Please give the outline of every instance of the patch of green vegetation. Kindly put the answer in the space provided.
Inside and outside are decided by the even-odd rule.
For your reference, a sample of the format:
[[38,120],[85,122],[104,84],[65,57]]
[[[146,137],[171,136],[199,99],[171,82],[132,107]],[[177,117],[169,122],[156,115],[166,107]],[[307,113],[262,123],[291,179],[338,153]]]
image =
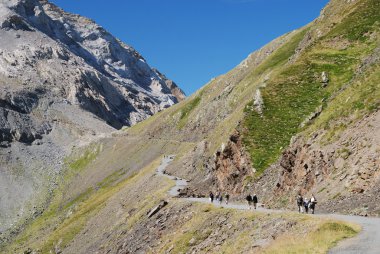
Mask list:
[[320,83],[313,79],[313,73],[311,65],[307,64],[303,64],[285,69],[282,73],[283,78],[271,84],[266,88],[262,90],[265,107],[263,115],[248,109],[252,108],[252,103],[249,104],[246,111],[246,117],[244,120],[244,126],[247,131],[244,134],[243,141],[251,155],[253,165],[257,171],[258,176],[271,164],[275,161],[282,151],[289,143],[291,137],[299,131],[301,122],[320,105],[320,99],[324,97],[327,93],[321,87]]
[[173,253],[179,253],[188,251],[191,246],[191,245],[195,245],[198,244],[208,238],[212,231],[211,229],[203,229],[201,228],[196,230],[185,233],[180,240],[176,244],[174,248]]
[[377,0],[369,0],[365,1],[359,1],[357,5],[353,8],[356,8],[351,14],[346,16],[343,21],[336,25],[333,29],[329,35],[329,37],[341,36],[346,38],[352,41],[365,41],[368,37],[369,34],[379,27],[380,23],[380,2]]
[[[121,178],[123,182],[124,178],[121,177],[127,173],[124,169],[121,169],[116,171],[102,180],[103,181],[99,182],[95,188],[91,187],[86,190],[71,200],[66,203],[63,207],[63,210],[67,210],[67,209],[77,205],[80,204],[86,200],[92,195],[93,195],[95,191],[101,191],[109,188],[114,186],[118,183],[119,183]],[[128,176],[127,179],[132,179],[139,173],[135,172],[134,172]]]
[[88,188],[87,190],[80,194],[76,197],[68,202],[64,205],[63,210],[66,210],[71,207],[75,205],[79,204],[88,199],[91,194],[93,193],[94,189],[94,188],[90,187],[92,188]]
[[[243,124],[244,128],[243,139],[245,146],[250,153],[253,165],[256,170],[256,175],[260,175],[270,164],[274,162],[283,149],[289,143],[290,137],[297,133],[299,124],[304,120],[305,116],[309,114],[320,104],[319,100],[323,92],[314,77],[314,73],[309,62],[305,61],[298,64],[285,68],[278,76],[275,82],[272,81],[266,88],[262,89],[262,94],[265,106],[263,116],[253,110],[253,102],[249,103],[245,109],[245,118]],[[294,52],[297,46],[305,34],[305,30],[295,35],[289,42],[283,46],[271,57],[260,66],[275,66],[267,62],[273,59],[277,59],[287,60]],[[279,64],[279,60],[275,61]]]
[[336,245],[339,241],[343,239],[352,237],[356,235],[360,230],[358,226],[345,223],[341,222],[326,222],[321,225],[312,233],[302,237],[302,243],[300,245],[299,236],[285,236],[278,239],[266,249],[262,253],[269,254],[273,253],[280,254],[291,253],[296,254],[313,253],[318,254],[327,253],[327,251]]
[[[160,160],[156,160],[136,174],[132,174],[128,177],[118,182],[118,176],[124,173],[122,169],[115,172],[98,184],[97,189],[91,188],[82,193],[72,200],[63,205],[61,203],[62,197],[57,193],[49,207],[41,216],[34,220],[14,242],[13,244],[7,247],[10,252],[21,251],[25,246],[41,250],[42,253],[49,253],[58,242],[63,249],[85,226],[89,218],[93,217],[97,212],[105,206],[108,199],[120,191],[127,185],[136,181],[140,177],[154,170],[159,164]],[[166,193],[171,184],[163,191]],[[88,159],[87,151],[86,155]],[[155,196],[157,193],[153,193]]]
[[[104,180],[97,184],[97,189],[102,188],[100,189],[104,189],[112,186],[118,183],[127,172],[125,169],[121,168],[105,178]],[[134,172],[128,176],[128,178],[132,178],[135,177],[138,173],[139,172]]]
[[80,157],[75,160],[71,162],[69,162],[69,166],[71,170],[79,171],[80,170],[84,168],[91,162],[95,159],[101,150],[100,146],[96,146],[95,148],[90,148],[85,151]]
[[324,187],[320,189],[317,193],[321,193],[326,190],[326,187]]
[[178,128],[181,129],[186,125],[186,124],[188,117],[193,110],[198,106],[201,100],[201,96],[199,95],[194,98],[186,103],[181,110],[180,121],[179,119]]
[[250,74],[249,79],[256,79],[256,78],[269,70],[282,65],[285,64],[294,53],[301,40],[302,40],[307,32],[308,32],[309,28],[306,28],[299,31],[291,38],[291,40],[278,49],[277,49],[275,53],[271,55]]
[[364,114],[372,112],[380,107],[380,66],[378,65],[372,67],[351,85],[331,101],[329,106],[325,112],[320,116],[312,130],[319,128],[323,128],[328,130],[325,140],[328,142],[332,137],[337,136],[335,132],[341,132],[342,128],[342,122],[338,119],[351,119],[351,122],[362,117]]
[[358,233],[358,231],[353,228],[353,227],[343,223],[333,222],[328,222],[324,224],[319,228],[318,227],[317,232],[331,231],[340,232],[345,232],[352,236]]
[[244,249],[246,249],[247,244],[251,242],[251,236],[252,230],[243,230],[245,231],[241,231],[241,233],[236,238],[229,242],[229,244],[224,244],[223,247],[222,251],[218,252],[221,253],[232,253],[230,254],[239,253],[244,253]]

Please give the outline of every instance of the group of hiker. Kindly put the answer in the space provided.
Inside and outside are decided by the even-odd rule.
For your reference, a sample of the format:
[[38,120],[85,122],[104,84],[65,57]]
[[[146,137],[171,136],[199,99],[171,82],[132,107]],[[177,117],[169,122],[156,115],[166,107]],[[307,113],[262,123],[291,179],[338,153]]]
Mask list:
[[[214,200],[218,201],[220,205],[221,203],[222,205],[223,199],[223,195],[219,192],[218,191],[214,197],[214,195],[210,190],[209,197],[210,201],[212,204]],[[228,193],[225,193],[224,196],[225,204],[228,205],[229,199],[230,197]]]
[[250,195],[250,194],[246,196],[246,200],[248,204],[249,209],[251,209],[253,203],[253,205],[254,209],[258,209],[257,208],[258,199],[256,194],[252,195]]
[[[299,193],[296,199],[299,213],[309,213],[309,210],[313,215],[315,211],[315,207],[317,203],[317,200],[314,195],[311,195],[311,198],[301,197],[303,196]],[[214,200],[219,202],[219,204],[222,204],[224,198],[226,204],[228,205],[229,200],[230,196],[228,193],[222,194],[218,192],[214,195],[215,194],[211,191],[210,190],[209,196],[210,202],[213,204]],[[252,207],[257,210],[258,198],[256,194],[252,195],[250,194],[246,196],[246,200],[248,204],[248,208],[251,209]]]
[[299,213],[309,213],[309,208],[311,212],[313,215],[315,211],[315,207],[317,203],[317,201],[314,195],[311,195],[311,198],[309,199],[305,197],[305,198],[300,194],[298,194],[297,199],[297,204]]
[[[224,196],[225,204],[228,205],[229,200],[230,196],[227,192],[223,195],[219,192],[218,192],[214,195],[212,191],[210,191],[209,195],[209,199],[212,204],[214,201],[214,200],[219,202],[219,204],[222,204],[223,200],[223,196]],[[258,209],[257,208],[258,199],[256,194],[252,195],[248,195],[246,198],[246,201],[247,199],[249,209],[251,209],[251,208],[253,204],[254,209]]]

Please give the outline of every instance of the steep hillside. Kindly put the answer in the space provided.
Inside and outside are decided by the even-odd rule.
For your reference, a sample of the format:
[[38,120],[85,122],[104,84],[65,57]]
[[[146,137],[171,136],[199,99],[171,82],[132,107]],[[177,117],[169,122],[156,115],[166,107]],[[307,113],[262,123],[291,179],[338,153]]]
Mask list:
[[[217,245],[215,252],[236,253],[227,246],[234,241],[240,253],[258,251],[276,254],[276,246],[296,253],[306,253],[293,246],[287,249],[300,231],[307,247],[317,233],[329,228],[328,237],[315,245],[324,246],[318,253],[323,253],[340,239],[334,237],[353,235],[355,230],[346,225],[323,226],[309,217],[297,217],[294,224],[295,216],[254,214],[253,218],[239,212],[196,205],[186,200],[170,198],[167,192],[173,184],[158,176],[154,171],[163,155],[176,154],[175,158],[165,172],[189,180],[188,188],[178,193],[182,196],[205,196],[211,191],[229,192],[235,201],[242,200],[246,194],[256,192],[265,206],[295,208],[294,198],[298,191],[308,196],[314,193],[319,201],[317,208],[344,213],[366,213],[378,216],[379,146],[379,46],[380,2],[376,0],[360,0],[352,1],[332,0],[316,20],[304,27],[280,37],[254,53],[228,73],[214,79],[189,98],[131,127],[94,142],[86,150],[78,148],[65,161],[66,172],[61,177],[48,208],[33,221],[20,226],[18,231],[4,237],[8,242],[4,251],[40,250],[43,254],[50,250],[67,252],[136,253],[189,253],[196,251],[205,253]],[[159,204],[162,198],[170,203],[154,216],[148,218],[149,211]]]
[[27,0],[7,0],[0,3],[0,191],[0,232],[15,224],[21,218],[40,211],[39,207],[55,186],[55,179],[62,168],[64,157],[71,152],[71,146],[88,143],[94,136],[109,133],[124,126],[130,126],[184,99],[184,94],[175,84],[156,70],[151,68],[137,51],[120,41],[89,19],[67,13],[47,1]]
[[298,192],[308,196],[312,193],[320,197],[320,209],[349,213],[379,215],[380,210],[378,185],[380,140],[377,134],[379,129],[379,104],[380,100],[379,87],[380,40],[379,35],[380,15],[378,11],[380,5],[379,1],[356,1],[349,4],[332,1],[310,31],[310,45],[300,53],[296,62],[283,68],[276,79],[263,90],[263,99],[266,103],[263,118],[254,113],[248,113],[245,123],[249,130],[247,143],[253,158],[260,172],[276,161],[259,181],[255,190],[265,196],[267,201],[276,206],[294,206],[295,197]]

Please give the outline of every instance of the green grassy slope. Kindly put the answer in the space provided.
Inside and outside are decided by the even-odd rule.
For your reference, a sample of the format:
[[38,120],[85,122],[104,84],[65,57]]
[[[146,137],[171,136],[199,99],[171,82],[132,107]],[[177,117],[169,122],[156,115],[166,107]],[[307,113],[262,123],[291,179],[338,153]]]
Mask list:
[[[276,161],[283,149],[287,147],[292,136],[303,130],[301,124],[311,113],[315,112],[317,108],[322,106],[331,111],[335,111],[334,115],[338,116],[342,113],[335,107],[337,103],[329,98],[341,93],[341,89],[357,78],[356,72],[365,57],[371,54],[378,45],[378,41],[369,36],[377,31],[380,23],[380,2],[372,0],[358,1],[351,13],[344,17],[342,21],[325,34],[316,40],[303,51],[294,63],[287,63],[287,60],[294,50],[295,45],[301,40],[296,36],[262,64],[266,70],[266,66],[277,69],[275,75],[272,75],[266,86],[262,91],[265,106],[262,116],[252,109],[252,101],[245,110],[244,128],[245,132],[244,142],[251,155],[253,164],[259,176],[270,164]],[[357,98],[350,108],[344,109],[347,113],[359,108],[366,108],[371,109],[378,107],[376,88],[376,77],[371,77],[371,81],[365,85],[372,89],[359,90],[354,89],[362,95],[355,94]],[[328,72],[330,82],[326,88],[321,85],[321,72]],[[349,98],[352,94],[347,91],[340,96],[340,100]],[[328,119],[324,118],[318,121],[319,126],[327,124]],[[340,49],[338,41],[347,41],[347,46]],[[310,28],[315,29],[319,24],[317,23]],[[373,76],[376,72],[372,69]]]

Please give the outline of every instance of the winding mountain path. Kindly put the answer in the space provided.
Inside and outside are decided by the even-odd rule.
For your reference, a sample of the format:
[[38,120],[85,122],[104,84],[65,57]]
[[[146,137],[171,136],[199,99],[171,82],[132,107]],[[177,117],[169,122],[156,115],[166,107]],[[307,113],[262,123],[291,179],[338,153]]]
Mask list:
[[[355,237],[342,241],[327,253],[332,254],[380,254],[380,218],[373,218],[367,217],[332,214],[316,214],[311,216],[315,216],[323,218],[329,218],[336,219],[357,224],[362,227],[362,231]],[[165,169],[170,163],[174,159],[174,155],[164,157],[160,165],[157,169],[157,174],[168,178],[175,181],[175,186],[169,190],[169,194],[174,197],[178,195],[179,190],[180,190],[187,186],[187,181],[165,173]],[[249,210],[248,206],[244,204],[228,203],[230,204],[220,204],[216,201],[212,204],[218,207],[222,207],[243,210]],[[290,212],[292,211],[267,209],[258,206],[257,211],[272,213],[277,213]],[[209,199],[205,198],[187,198],[185,199],[193,202],[210,203]]]

